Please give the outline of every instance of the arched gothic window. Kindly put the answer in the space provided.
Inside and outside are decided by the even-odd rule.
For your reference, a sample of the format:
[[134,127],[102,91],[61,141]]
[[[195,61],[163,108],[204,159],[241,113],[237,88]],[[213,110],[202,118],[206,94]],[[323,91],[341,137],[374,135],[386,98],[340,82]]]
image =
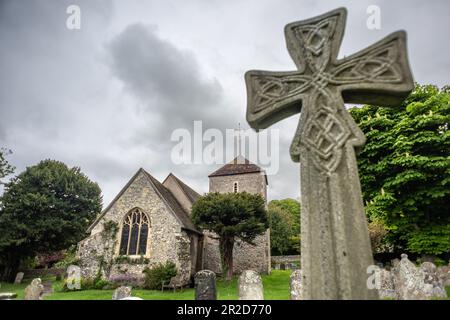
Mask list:
[[122,226],[122,230],[120,246],[120,255],[146,255],[147,242],[149,230],[149,220],[146,214],[139,209],[135,208],[126,215],[123,222]]
[[233,188],[233,192],[236,193],[238,193],[238,182],[234,182]]

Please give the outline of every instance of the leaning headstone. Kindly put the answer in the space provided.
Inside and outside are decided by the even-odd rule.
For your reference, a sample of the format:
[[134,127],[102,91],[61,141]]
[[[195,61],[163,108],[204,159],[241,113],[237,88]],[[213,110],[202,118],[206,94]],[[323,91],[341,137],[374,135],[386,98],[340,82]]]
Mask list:
[[397,266],[392,270],[394,277],[394,282],[397,300],[424,300],[434,298],[443,298],[447,297],[445,289],[441,280],[437,274],[435,265],[429,262],[424,262],[420,268],[416,267],[408,258],[406,254],[401,254],[402,258]]
[[238,288],[239,300],[264,300],[263,289],[262,281],[260,275],[256,271],[250,270],[244,270],[240,276],[238,282]]
[[303,300],[302,297],[301,293],[302,289],[301,290],[302,279],[302,275],[301,270],[296,270],[292,272],[290,279],[290,299],[293,300]]
[[201,270],[195,274],[194,280],[195,282],[195,300],[217,300],[216,280],[216,276],[214,272],[209,270]]
[[132,288],[128,286],[119,286],[114,292],[112,298],[112,300],[121,300],[125,298],[127,298],[131,296],[131,292]]
[[31,284],[26,287],[25,289],[24,300],[42,300],[42,296],[44,292],[44,287],[40,278],[36,278],[32,280]]
[[253,129],[263,129],[296,113],[301,112],[300,120],[290,148],[292,161],[300,163],[302,211],[301,218],[301,263],[303,274],[304,299],[377,299],[376,290],[367,289],[367,268],[374,264],[363,203],[355,153],[355,149],[363,146],[365,142],[364,134],[345,108],[345,103],[373,104],[383,106],[399,106],[412,90],[414,85],[406,54],[406,33],[401,31],[392,34],[360,52],[338,60],[339,50],[346,22],[346,8],[340,8],[317,17],[288,24],[285,28],[287,48],[298,70],[289,72],[249,71],[245,74],[247,90],[247,120]]
[[6,293],[0,293],[0,300],[11,300],[16,298],[17,297],[17,293],[8,293],[4,292]]
[[22,272],[18,272],[16,275],[14,283],[16,284],[20,284],[22,282],[24,275],[24,273]]

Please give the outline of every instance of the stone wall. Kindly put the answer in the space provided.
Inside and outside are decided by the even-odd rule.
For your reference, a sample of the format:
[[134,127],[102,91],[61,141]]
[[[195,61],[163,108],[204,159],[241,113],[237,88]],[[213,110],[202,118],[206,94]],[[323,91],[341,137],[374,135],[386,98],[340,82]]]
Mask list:
[[237,182],[238,184],[238,191],[240,192],[244,191],[255,194],[259,194],[264,198],[262,199],[267,199],[266,178],[264,174],[256,172],[258,173],[252,173],[240,174],[224,176],[214,176],[209,178],[209,192],[213,192],[226,193],[233,192],[234,188],[234,183]]
[[271,268],[279,270],[279,269],[284,270],[296,270],[300,268],[300,259],[301,259],[300,255],[287,255],[285,256],[271,256]]
[[[267,274],[270,272],[270,233],[268,229],[264,234],[257,237],[254,241],[255,245],[248,244],[238,239],[235,242],[233,249],[233,269],[236,274],[240,274],[243,270],[254,270],[260,273]],[[221,273],[222,269],[220,257],[219,241],[216,236],[210,232],[205,232],[203,256],[203,265],[202,269],[210,270],[216,273]]]
[[[119,255],[119,243],[122,220],[129,211],[137,207],[149,216],[150,223],[149,238],[145,257],[149,262],[144,265],[127,264],[113,265],[110,272],[102,272],[103,278],[119,274],[140,274],[146,266],[151,266],[168,261],[172,261],[177,265],[179,282],[186,284],[189,280],[191,275],[190,242],[190,238],[186,231],[182,230],[180,223],[154,190],[148,178],[144,173],[140,173],[123,193],[108,210],[96,226],[92,229],[91,234],[88,238],[79,243],[78,252],[83,277],[95,277],[100,267],[100,259],[114,261]],[[116,222],[119,226],[119,231],[110,248],[102,235],[104,226],[107,221]],[[112,259],[108,259],[110,252]]]

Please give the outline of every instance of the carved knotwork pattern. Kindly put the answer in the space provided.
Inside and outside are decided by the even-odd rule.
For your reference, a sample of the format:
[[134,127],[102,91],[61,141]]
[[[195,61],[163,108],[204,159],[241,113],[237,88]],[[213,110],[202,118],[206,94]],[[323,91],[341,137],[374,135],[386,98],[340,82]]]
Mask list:
[[339,63],[331,63],[331,52],[338,22],[338,16],[332,16],[313,24],[294,26],[292,30],[292,35],[287,37],[287,45],[292,57],[297,64],[301,63],[306,66],[304,72],[254,74],[250,79],[253,100],[249,104],[250,112],[257,116],[263,117],[282,108],[287,104],[297,100],[303,100],[303,111],[308,113],[308,117],[303,117],[291,146],[291,154],[294,159],[299,159],[301,144],[311,151],[316,166],[320,171],[329,173],[335,170],[340,161],[343,147],[352,134],[349,124],[343,119],[339,112],[346,111],[338,90],[329,90],[333,86],[360,83],[383,83],[390,84],[402,82],[401,69],[397,62],[398,54],[398,46],[395,39],[373,48],[363,55],[352,58]]

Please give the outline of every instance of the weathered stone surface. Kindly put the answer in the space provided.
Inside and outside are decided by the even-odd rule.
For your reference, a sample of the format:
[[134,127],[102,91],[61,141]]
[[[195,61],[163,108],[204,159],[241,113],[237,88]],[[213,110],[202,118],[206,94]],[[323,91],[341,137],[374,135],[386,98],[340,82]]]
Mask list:
[[132,288],[128,286],[119,286],[113,293],[112,300],[121,300],[125,298],[127,298],[131,296],[131,292]]
[[442,281],[444,286],[450,286],[450,267],[448,266],[442,266],[437,268],[437,273],[440,278]]
[[22,282],[24,275],[24,273],[22,272],[18,272],[16,275],[14,283],[16,284],[20,284]]
[[0,300],[11,300],[16,298],[17,297],[17,293],[11,293],[3,292],[5,293],[0,293]]
[[376,281],[377,281],[379,286],[378,291],[379,297],[382,299],[395,299],[396,295],[394,283],[394,278],[391,272],[387,270],[383,269],[379,269],[377,272],[376,277],[377,277]]
[[[373,262],[366,218],[363,205],[354,148],[364,145],[365,137],[345,108],[344,102],[374,104],[384,106],[398,106],[414,87],[406,56],[406,33],[396,32],[360,52],[337,61],[338,53],[344,31],[346,11],[343,7],[317,17],[289,24],[284,28],[288,50],[299,71],[286,72],[248,71],[245,76],[247,88],[247,120],[254,129],[263,129],[289,116],[301,111],[300,121],[290,149],[291,158],[300,164],[302,209],[301,220],[303,295],[305,299],[377,299],[376,291],[367,289],[367,269]],[[373,61],[383,60],[374,71]]]
[[260,275],[256,271],[250,270],[246,270],[242,272],[239,278],[238,284],[238,288],[239,300],[264,300],[263,289],[262,281]]
[[195,283],[195,300],[217,300],[216,277],[215,273],[209,270],[202,270],[197,272],[194,279]]
[[31,284],[26,287],[25,289],[24,300],[42,300],[42,296],[44,292],[44,287],[40,278],[37,278],[32,280]]
[[290,299],[293,300],[303,300],[302,297],[302,274],[301,270],[296,270],[292,272],[290,279]]
[[442,281],[437,274],[435,265],[429,262],[425,262],[418,268],[409,260],[406,254],[402,254],[402,258],[399,263],[392,271],[394,278],[394,282],[396,293],[396,298],[400,300],[424,300],[432,298],[445,298],[447,295],[444,287]]

